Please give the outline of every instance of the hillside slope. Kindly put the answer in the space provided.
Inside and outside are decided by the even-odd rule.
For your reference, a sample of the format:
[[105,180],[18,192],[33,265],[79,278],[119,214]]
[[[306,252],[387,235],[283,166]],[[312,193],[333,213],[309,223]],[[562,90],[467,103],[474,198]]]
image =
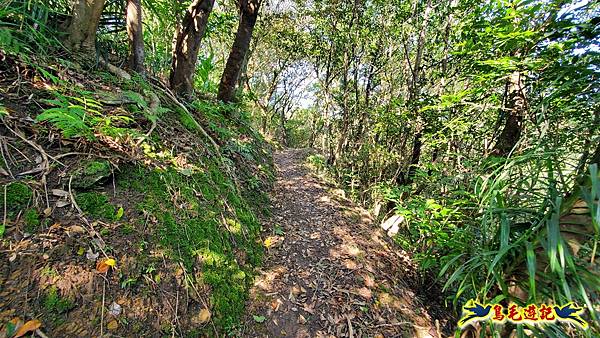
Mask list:
[[216,104],[209,100],[180,103],[158,80],[127,79],[60,59],[39,61],[0,54],[0,206],[0,321],[9,332],[17,321],[40,320],[42,332],[52,337],[98,336],[107,332],[118,336],[211,335],[236,332],[255,266],[260,262],[262,253],[260,214],[267,212],[267,192],[273,178],[270,147],[250,126],[242,107]]

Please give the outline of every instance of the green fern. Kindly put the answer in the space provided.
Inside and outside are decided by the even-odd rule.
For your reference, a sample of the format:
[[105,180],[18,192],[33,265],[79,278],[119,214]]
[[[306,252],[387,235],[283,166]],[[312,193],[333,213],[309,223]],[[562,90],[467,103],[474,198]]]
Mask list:
[[124,97],[132,101],[136,104],[141,108],[143,109],[147,109],[148,108],[148,104],[141,94],[131,91],[124,91],[123,94]]
[[55,127],[61,130],[65,138],[79,137],[85,137],[91,140],[95,139],[93,131],[93,127],[97,122],[98,118],[93,116],[101,108],[96,101],[77,98],[71,98],[85,105],[86,106],[75,105],[70,102],[69,98],[56,93],[57,99],[53,100],[47,100],[46,103],[56,106],[45,110],[35,118],[37,122],[41,122],[46,121],[51,123]]
[[90,139],[94,139],[92,128],[85,123],[86,111],[80,108],[58,107],[45,110],[44,112],[38,115],[36,119],[38,122],[47,121],[53,124],[54,126],[62,131],[64,137],[69,138],[78,136],[82,136]]

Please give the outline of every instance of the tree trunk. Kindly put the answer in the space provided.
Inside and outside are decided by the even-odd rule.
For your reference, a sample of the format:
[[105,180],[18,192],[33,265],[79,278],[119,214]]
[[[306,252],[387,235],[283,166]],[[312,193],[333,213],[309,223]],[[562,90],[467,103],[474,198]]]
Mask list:
[[508,115],[506,119],[504,127],[493,149],[492,154],[496,156],[504,157],[508,156],[519,140],[522,132],[522,123],[524,118],[525,108],[525,99],[520,72],[516,71],[509,76],[507,87],[507,93],[504,106],[504,113]]
[[129,39],[129,51],[128,64],[130,69],[144,75],[145,70],[144,67],[144,47],[142,21],[142,11],[141,0],[127,0],[126,17],[127,27],[127,31]]
[[74,53],[82,53],[90,55],[95,55],[95,47],[96,33],[99,23],[100,17],[104,7],[105,0],[77,0],[73,5],[70,18],[65,29],[66,36],[64,42],[65,47]]
[[416,174],[416,170],[420,160],[422,144],[421,137],[422,139],[422,135],[420,132],[415,135],[415,138],[413,142],[413,146],[411,154],[411,158],[410,163],[406,177],[403,181],[403,185],[410,185],[413,181]]
[[193,78],[200,45],[206,29],[209,15],[213,8],[214,4],[214,0],[194,0],[188,8],[182,21],[176,31],[176,36],[173,47],[172,66],[170,77],[170,86],[176,93],[184,95],[191,95],[193,92]]
[[257,20],[260,3],[260,0],[240,0],[240,7],[241,17],[240,21],[233,45],[220,81],[218,93],[218,99],[225,102],[231,102],[234,98],[236,87],[245,58],[249,48],[253,30]]

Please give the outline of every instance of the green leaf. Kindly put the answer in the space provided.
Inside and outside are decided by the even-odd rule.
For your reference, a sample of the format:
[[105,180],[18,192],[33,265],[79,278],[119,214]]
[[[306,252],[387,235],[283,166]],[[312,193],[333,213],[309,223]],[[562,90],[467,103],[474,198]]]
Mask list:
[[119,208],[116,213],[115,216],[115,220],[119,220],[123,217],[124,213],[124,211],[123,207],[119,207]]
[[266,319],[266,317],[262,316],[253,315],[253,318],[255,322],[259,323],[263,323]]
[[532,244],[530,242],[526,242],[527,254],[527,268],[528,268],[530,288],[529,293],[535,304],[536,300],[536,284],[535,280],[536,266],[536,259]]

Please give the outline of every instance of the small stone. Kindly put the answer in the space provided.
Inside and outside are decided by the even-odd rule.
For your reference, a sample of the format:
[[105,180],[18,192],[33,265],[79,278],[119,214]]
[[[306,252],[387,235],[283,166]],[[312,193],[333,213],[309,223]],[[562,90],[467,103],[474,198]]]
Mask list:
[[99,256],[99,252],[95,254],[91,248],[89,248],[86,254],[86,258],[93,261],[97,260]]
[[108,312],[110,315],[117,316],[122,313],[122,306],[115,302],[113,302],[109,308]]

